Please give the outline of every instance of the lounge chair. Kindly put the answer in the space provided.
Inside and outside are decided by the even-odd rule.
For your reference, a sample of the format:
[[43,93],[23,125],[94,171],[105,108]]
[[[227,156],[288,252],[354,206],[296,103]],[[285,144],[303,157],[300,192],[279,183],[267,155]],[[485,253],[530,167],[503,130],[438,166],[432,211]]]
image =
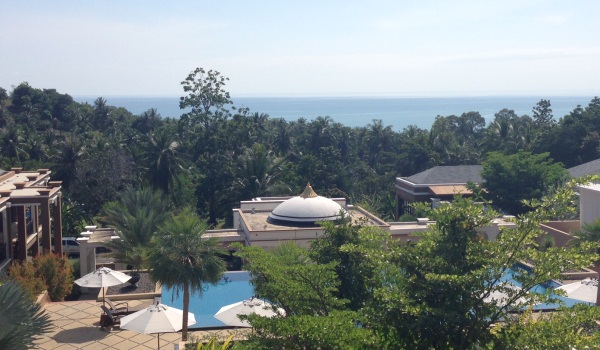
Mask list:
[[129,314],[130,313],[128,303],[126,302],[115,303],[111,300],[107,298],[105,298],[105,302],[108,304],[109,308],[108,308],[111,313],[116,316],[125,315]]
[[120,323],[120,320],[121,316],[119,315],[114,315],[106,306],[102,305],[101,306],[101,307],[104,312],[100,319],[100,326],[102,330],[109,331],[114,326]]

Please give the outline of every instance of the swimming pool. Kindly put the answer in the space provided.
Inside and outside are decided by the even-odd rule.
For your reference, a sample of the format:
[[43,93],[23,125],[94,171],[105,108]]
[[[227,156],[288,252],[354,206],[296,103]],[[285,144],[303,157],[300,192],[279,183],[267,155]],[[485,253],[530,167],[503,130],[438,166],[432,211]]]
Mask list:
[[[561,302],[551,303],[541,303],[533,306],[533,310],[537,311],[544,310],[554,310],[560,307],[560,306],[571,307],[578,304],[594,305],[588,302],[557,295],[551,292],[554,289],[562,285],[554,280],[550,280],[544,283],[534,286],[531,290],[531,292],[543,294],[550,292],[553,298],[558,300]],[[509,269],[505,275],[501,278],[501,282],[507,281],[519,287],[522,285],[513,277],[517,274],[530,271],[530,268],[524,265],[518,264],[513,269]]]
[[[190,310],[195,316],[197,323],[189,328],[199,328],[222,327],[226,325],[212,316],[223,306],[251,298],[255,293],[252,285],[250,282],[250,274],[246,271],[239,271],[235,272],[226,272],[221,280],[214,286],[207,283],[203,288],[202,296],[195,294],[190,297]],[[183,309],[183,295],[180,291],[179,296],[174,295],[173,291],[169,289],[163,288],[162,293],[162,303],[176,308]],[[524,266],[519,265],[514,268],[508,270],[501,280],[501,282],[507,281],[521,288],[520,283],[514,279],[515,274],[522,273],[522,270],[529,270]],[[549,281],[545,283],[535,286],[531,291],[544,294],[548,289],[553,289],[561,285],[555,281]],[[591,304],[584,301],[554,295],[555,298],[562,301],[566,307],[571,307],[576,304]],[[534,310],[551,310],[559,307],[559,303],[544,303],[533,306]]]
[[[212,316],[223,306],[251,298],[254,294],[254,289],[250,282],[250,274],[246,271],[238,271],[236,272],[226,272],[221,280],[215,286],[208,284],[204,285],[202,295],[200,296],[196,294],[190,296],[190,302],[189,311],[195,315],[196,324],[189,328],[197,328],[222,327],[226,324],[224,324]],[[171,289],[162,288],[162,303],[176,308],[183,309],[183,294],[180,290],[179,296],[176,296]]]

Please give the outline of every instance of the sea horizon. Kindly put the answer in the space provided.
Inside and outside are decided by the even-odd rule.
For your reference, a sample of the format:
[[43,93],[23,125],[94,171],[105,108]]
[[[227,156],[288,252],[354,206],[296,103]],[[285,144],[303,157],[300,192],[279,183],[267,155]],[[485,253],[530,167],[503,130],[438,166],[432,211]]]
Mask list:
[[[424,129],[430,129],[437,116],[459,115],[466,112],[479,112],[488,123],[494,118],[494,114],[503,109],[514,110],[517,115],[532,115],[532,108],[542,99],[550,100],[552,106],[554,118],[558,120],[568,114],[579,105],[583,107],[587,106],[594,96],[575,95],[545,96],[540,95],[464,96],[428,97],[422,96],[408,97],[374,96],[312,96],[231,97],[233,108],[248,108],[251,113],[267,114],[271,118],[282,118],[289,121],[293,121],[303,118],[309,121],[321,117],[329,116],[333,121],[351,127],[364,127],[379,119],[385,126],[390,125],[397,132],[412,124]],[[179,96],[141,96],[107,95],[102,97],[106,100],[108,105],[125,108],[133,114],[138,115],[154,107],[162,117],[178,118],[186,111],[179,109]],[[76,102],[92,104],[98,96],[82,96],[72,96]]]

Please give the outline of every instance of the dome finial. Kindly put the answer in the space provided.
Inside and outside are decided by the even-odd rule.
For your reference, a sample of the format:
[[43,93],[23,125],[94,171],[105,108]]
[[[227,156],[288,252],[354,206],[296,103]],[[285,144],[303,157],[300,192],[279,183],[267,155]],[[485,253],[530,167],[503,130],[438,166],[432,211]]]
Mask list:
[[310,182],[308,182],[304,190],[299,196],[299,197],[304,198],[314,198],[318,196],[311,187]]

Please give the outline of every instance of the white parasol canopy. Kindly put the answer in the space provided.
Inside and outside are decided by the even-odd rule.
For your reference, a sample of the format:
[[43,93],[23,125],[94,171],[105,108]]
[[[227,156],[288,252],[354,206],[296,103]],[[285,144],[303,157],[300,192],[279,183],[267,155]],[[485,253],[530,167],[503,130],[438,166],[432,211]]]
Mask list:
[[243,315],[256,314],[260,316],[271,317],[280,314],[285,314],[284,310],[280,308],[275,313],[272,304],[257,298],[252,298],[224,306],[213,316],[228,326],[251,327],[251,325],[246,321],[241,321],[238,317],[238,315]]
[[[125,283],[132,277],[119,271],[116,271],[106,267],[102,267],[74,281],[74,283],[78,284],[79,286],[93,288],[101,288],[113,286]],[[103,293],[103,305],[104,303],[104,289],[102,289]]]
[[[145,334],[158,333],[158,348],[160,348],[160,333],[177,332],[183,328],[183,311],[160,303],[120,318],[120,328],[134,331]],[[188,326],[192,325],[196,323],[195,317],[193,313],[188,313]]]
[[[495,286],[491,293],[484,299],[484,303],[493,304],[497,306],[505,306],[512,298],[515,294],[521,291],[521,288],[510,282],[506,281],[502,282]],[[527,301],[524,297],[521,297],[514,301],[515,304],[519,304]]]
[[598,280],[594,279],[586,278],[586,279],[576,282],[568,284],[555,288],[555,290],[562,290],[566,292],[568,298],[584,301],[591,303],[596,303],[598,284]]

